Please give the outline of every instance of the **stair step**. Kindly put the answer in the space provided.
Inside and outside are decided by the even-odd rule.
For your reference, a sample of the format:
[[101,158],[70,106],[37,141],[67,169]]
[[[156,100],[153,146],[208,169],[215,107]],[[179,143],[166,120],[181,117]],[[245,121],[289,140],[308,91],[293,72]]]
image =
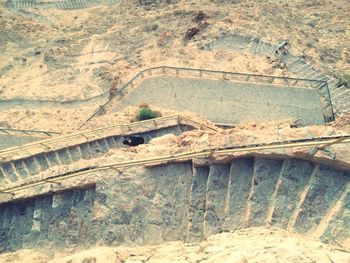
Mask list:
[[31,174],[29,175],[34,175],[40,172],[40,168],[35,158],[36,157],[31,157],[29,158],[24,160],[25,166],[26,166],[28,171]]
[[297,69],[300,68],[300,67],[305,65],[304,59],[303,61],[301,58],[297,58],[297,59],[288,65],[287,66],[288,70],[289,70],[293,72]]
[[313,170],[313,165],[309,162],[296,159],[292,159],[290,160],[286,160],[281,173],[279,184],[275,199],[275,206],[273,212],[272,219],[271,223],[275,226],[286,229],[289,221],[296,207],[301,193],[310,179],[311,174]]
[[303,78],[309,79],[320,80],[324,80],[324,77],[318,73],[314,71],[309,71],[308,73],[303,76]]
[[307,70],[308,70],[309,67],[310,66],[305,63],[300,63],[299,65],[294,67],[294,69],[292,69],[292,71],[299,74],[304,71]]
[[28,176],[28,172],[26,170],[24,162],[21,160],[17,160],[19,161],[15,161],[14,164],[15,167],[18,175],[23,179]]
[[294,62],[299,59],[299,58],[289,53],[285,54],[282,58],[284,63],[286,63],[287,67],[288,66]]
[[107,143],[109,148],[112,149],[117,147],[117,144],[114,138],[115,137],[109,137],[105,139],[107,140]]
[[43,154],[36,156],[37,162],[39,163],[41,171],[44,171],[48,169],[49,167],[48,161],[46,159],[45,155]]
[[338,95],[339,93],[344,92],[345,88],[340,87],[336,86],[338,87],[333,87],[330,89],[330,93],[332,97],[334,97]]
[[259,41],[257,45],[255,50],[254,51],[255,54],[259,54],[260,52],[261,47],[264,43],[260,38]]
[[[332,218],[327,227],[325,231],[321,237],[321,240],[325,242],[335,242],[339,244],[341,244],[350,237],[350,191],[348,191],[343,201],[340,209],[336,215]],[[350,180],[350,173],[346,174]]]
[[245,217],[245,213],[251,189],[253,175],[254,159],[252,158],[247,158],[243,159],[239,159],[231,161],[230,176],[230,180],[229,185],[230,187],[228,195],[229,195],[228,200],[229,200],[226,218],[222,228],[226,231],[235,230],[246,226]]
[[303,78],[308,79],[307,75],[308,76],[309,75],[313,75],[315,72],[311,69],[307,67],[306,66],[303,70],[298,72],[300,77]]
[[348,100],[348,99],[350,95],[350,89],[344,89],[343,91],[339,93],[334,96],[333,97],[332,99],[336,102],[338,101],[339,102],[345,99]]
[[90,148],[89,143],[85,143],[85,144],[80,145],[81,153],[83,159],[88,160],[92,158],[92,156]]
[[325,215],[330,206],[334,204],[339,197],[342,189],[347,181],[349,181],[349,177],[343,172],[337,171],[325,166],[320,166],[320,167],[316,174],[315,179],[311,184],[304,201],[301,207],[301,210],[297,218],[295,223],[294,228],[297,232],[304,233],[308,231],[313,227],[319,225],[320,222]]
[[256,37],[252,37],[254,38],[251,38],[248,46],[249,47],[249,51],[253,52],[255,51],[257,46],[259,42],[259,41]]
[[12,182],[16,182],[18,179],[18,177],[15,171],[15,169],[11,162],[7,163],[4,163],[2,167],[3,172]]
[[282,162],[277,160],[266,159],[256,158],[254,164],[254,173],[252,187],[252,193],[250,203],[251,203],[249,219],[249,226],[260,226],[266,224],[267,214],[268,209],[271,202],[271,198],[274,192],[275,192],[276,184],[280,174],[282,166]]
[[1,167],[0,168],[0,185],[3,185],[9,182],[9,180],[5,175]]
[[49,163],[49,165],[50,167],[55,166],[60,164],[59,159],[56,152],[50,152],[46,154],[46,157]]
[[102,152],[102,151],[98,142],[96,141],[91,141],[93,142],[89,142],[89,144],[92,156],[95,157],[100,156]]
[[213,234],[219,233],[223,231],[222,227],[224,219],[226,202],[228,187],[229,177],[230,165],[220,165],[214,164],[210,166],[206,195],[206,205],[204,217],[204,225],[203,234],[205,238]]
[[59,9],[64,9],[63,6],[63,2],[59,1],[59,3],[58,1],[56,7]]
[[188,214],[189,219],[187,233],[186,238],[186,242],[192,242],[199,241],[203,240],[203,234],[204,216],[206,196],[206,191],[209,171],[209,167],[203,167],[199,168],[194,168],[193,172],[193,176],[191,190],[190,202]]
[[109,148],[108,143],[106,139],[102,139],[98,141],[99,147],[100,145],[101,152],[105,153],[109,151]]
[[68,164],[72,163],[72,160],[69,153],[67,148],[65,148],[58,150],[57,153],[59,159],[62,164]]
[[79,161],[81,158],[79,146],[71,146],[73,147],[69,147],[68,150],[69,153],[71,157],[73,163],[74,162]]

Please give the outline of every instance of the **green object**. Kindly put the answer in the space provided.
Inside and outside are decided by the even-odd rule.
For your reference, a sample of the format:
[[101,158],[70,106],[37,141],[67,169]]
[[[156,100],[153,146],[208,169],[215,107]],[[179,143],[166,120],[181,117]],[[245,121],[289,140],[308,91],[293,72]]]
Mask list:
[[138,116],[138,120],[140,121],[144,120],[151,119],[158,117],[160,115],[156,112],[151,110],[152,109],[146,108],[142,108],[139,112]]

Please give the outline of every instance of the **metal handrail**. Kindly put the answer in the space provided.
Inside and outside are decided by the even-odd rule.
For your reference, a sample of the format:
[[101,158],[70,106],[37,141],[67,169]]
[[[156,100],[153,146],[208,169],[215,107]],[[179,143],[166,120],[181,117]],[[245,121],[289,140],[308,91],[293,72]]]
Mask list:
[[51,131],[33,130],[14,129],[10,128],[1,128],[0,126],[0,132],[2,132],[6,134],[9,134],[13,132],[16,133],[22,133],[26,135],[31,135],[29,134],[37,133],[45,135],[51,137],[54,135],[58,135],[62,134],[62,133]]
[[328,136],[315,138],[301,139],[268,143],[257,144],[239,145],[235,146],[206,149],[199,151],[190,151],[172,155],[152,157],[151,158],[130,160],[112,164],[82,168],[78,170],[55,175],[46,178],[42,178],[34,182],[26,182],[20,185],[12,186],[0,189],[0,194],[7,194],[11,195],[11,200],[13,200],[15,195],[15,191],[23,190],[32,187],[48,183],[57,183],[62,180],[83,175],[88,173],[112,169],[122,168],[140,165],[146,165],[157,164],[172,161],[186,160],[196,158],[211,157],[215,155],[217,156],[243,152],[247,152],[247,153],[256,151],[276,149],[282,149],[298,147],[318,146],[321,148],[335,144],[350,143],[350,134],[343,134],[345,135]]
[[[135,86],[138,80],[142,80],[146,77],[150,77],[160,75],[167,75],[171,71],[175,71],[175,76],[179,77],[181,71],[190,72],[194,72],[198,73],[189,77],[201,78],[205,78],[205,73],[208,73],[216,75],[216,79],[233,80],[228,77],[245,77],[245,79],[238,79],[238,81],[242,81],[249,82],[253,78],[260,78],[255,82],[267,83],[271,85],[276,80],[283,81],[283,85],[291,85],[295,86],[301,83],[302,81],[303,85],[301,86],[305,87],[305,84],[309,84],[313,88],[317,88],[320,92],[321,97],[323,97],[328,101],[328,105],[325,107],[330,107],[331,115],[330,117],[324,116],[325,122],[330,122],[335,120],[333,108],[328,85],[326,80],[319,80],[300,78],[276,76],[246,73],[242,73],[222,71],[204,69],[188,68],[164,66],[159,66],[146,69],[141,71],[137,74],[129,81],[122,87],[104,103],[85,121],[78,127],[78,131],[90,120],[106,110],[106,108],[114,99],[118,97],[123,98],[127,92]],[[322,94],[321,90],[324,85],[326,88],[326,95]],[[106,91],[102,94],[104,95],[110,91]]]

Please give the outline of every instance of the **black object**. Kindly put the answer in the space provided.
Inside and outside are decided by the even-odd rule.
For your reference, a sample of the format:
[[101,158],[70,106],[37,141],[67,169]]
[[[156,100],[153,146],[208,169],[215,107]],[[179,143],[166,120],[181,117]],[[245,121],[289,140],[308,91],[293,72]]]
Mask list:
[[130,138],[129,139],[125,139],[123,142],[124,145],[135,146],[137,146],[141,144],[144,144],[144,138],[140,136],[130,136]]

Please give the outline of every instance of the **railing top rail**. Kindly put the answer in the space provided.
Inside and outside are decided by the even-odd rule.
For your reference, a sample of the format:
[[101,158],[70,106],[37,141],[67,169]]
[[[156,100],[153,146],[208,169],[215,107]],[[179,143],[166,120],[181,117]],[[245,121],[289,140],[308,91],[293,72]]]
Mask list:
[[[287,77],[268,75],[258,74],[247,73],[235,72],[223,71],[206,69],[192,68],[177,67],[167,66],[160,66],[156,67],[152,67],[144,69],[143,70],[139,72],[121,88],[121,90],[123,89],[131,83],[141,75],[151,70],[162,69],[167,69],[182,70],[189,71],[206,72],[223,74],[234,75],[248,76],[255,77],[263,77],[271,79],[271,78],[278,79],[301,81],[312,82],[320,83],[324,83],[327,81],[323,80],[307,79],[303,78]],[[103,93],[104,94],[105,94],[109,92],[108,90]],[[164,74],[163,70],[161,74]]]
[[198,71],[207,72],[216,73],[234,75],[250,76],[255,77],[262,77],[279,79],[296,80],[312,82],[314,82],[323,83],[327,81],[321,80],[309,79],[301,78],[289,77],[277,76],[260,74],[244,73],[238,72],[234,72],[215,70],[204,69],[192,68],[177,67],[167,66],[161,66],[157,67],[154,67],[143,70],[142,72],[144,72],[151,69],[164,69],[162,68],[171,69],[177,69],[189,71],[195,71],[200,72]]
[[52,131],[35,130],[18,129],[8,128],[6,128],[0,127],[0,131],[18,132],[23,133],[39,133],[47,135],[53,134],[58,135],[62,134],[63,133]]

